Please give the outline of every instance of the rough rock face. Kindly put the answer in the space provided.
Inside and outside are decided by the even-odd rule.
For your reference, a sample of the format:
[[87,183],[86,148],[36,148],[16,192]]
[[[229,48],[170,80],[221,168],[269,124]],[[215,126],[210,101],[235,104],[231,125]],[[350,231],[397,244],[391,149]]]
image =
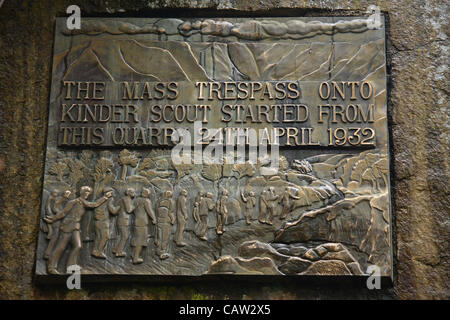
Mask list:
[[[1,213],[0,226],[0,298],[64,298],[68,299],[157,298],[281,298],[408,298],[445,299],[450,297],[448,277],[449,272],[448,183],[448,131],[447,94],[448,71],[447,8],[445,1],[429,0],[419,4],[399,0],[380,3],[382,11],[388,15],[387,41],[388,67],[390,85],[388,107],[391,130],[391,146],[394,246],[394,287],[370,292],[364,288],[331,288],[325,292],[312,287],[306,291],[295,284],[249,285],[244,288],[238,283],[230,283],[219,291],[217,283],[195,286],[159,286],[103,285],[92,288],[69,292],[63,287],[41,287],[33,281],[34,263],[42,183],[42,176],[51,70],[51,56],[54,20],[56,16],[65,16],[67,1],[6,1],[0,9],[1,32],[0,48],[0,180]],[[306,15],[334,15],[363,15],[368,4],[357,1],[249,1],[197,1],[194,10],[204,17],[218,9],[230,9],[232,14],[250,11],[288,13],[290,8],[303,9]],[[194,5],[187,1],[113,1],[77,1],[83,12],[92,16],[119,13],[134,16],[143,10],[162,8],[187,8]],[[292,272],[294,265],[292,258],[306,254],[298,245],[278,252],[286,256],[283,269]],[[338,260],[326,260],[322,258],[310,266],[326,264],[330,261],[340,261],[334,267],[345,267],[352,273],[359,271],[354,264]],[[249,270],[251,263],[234,259],[241,268]],[[321,249],[314,248],[314,252],[319,256]]]
[[210,267],[207,273],[210,274],[241,274],[239,275],[247,274],[270,275],[277,275],[281,274],[277,269],[274,263],[270,258],[266,258],[254,257],[250,259],[244,259],[239,257],[235,258],[228,256],[223,256],[213,263]]
[[[273,274],[296,275],[363,275],[360,265],[347,249],[341,243],[325,243],[313,248],[307,249],[298,245],[267,244],[256,240],[244,242],[238,249],[239,257],[224,256],[213,262],[207,272],[209,274]],[[306,250],[302,254],[300,248],[304,248]]]
[[[311,240],[322,241],[332,241],[344,243],[357,247],[358,251],[365,253],[368,257],[367,261],[373,264],[380,266],[382,274],[385,275],[390,273],[390,259],[387,248],[389,239],[387,229],[387,221],[383,219],[382,210],[377,210],[375,203],[381,198],[386,198],[386,193],[380,195],[360,196],[339,201],[332,205],[319,209],[306,212],[302,217],[295,221],[290,223],[286,223],[275,235],[275,241],[283,243],[307,242]],[[339,256],[339,259],[349,263],[349,258],[341,251],[336,250],[339,243],[322,245],[322,249],[333,248],[330,253],[327,253],[328,259]],[[318,259],[317,252],[310,249],[305,254],[309,255],[312,259]],[[344,209],[352,207],[353,211],[347,211]],[[352,222],[350,225],[348,221]]]
[[337,260],[331,260],[329,261],[319,261],[315,262],[312,266],[302,273],[306,275],[311,274],[327,275],[344,274],[350,275],[351,273],[349,269],[346,266],[344,262]]

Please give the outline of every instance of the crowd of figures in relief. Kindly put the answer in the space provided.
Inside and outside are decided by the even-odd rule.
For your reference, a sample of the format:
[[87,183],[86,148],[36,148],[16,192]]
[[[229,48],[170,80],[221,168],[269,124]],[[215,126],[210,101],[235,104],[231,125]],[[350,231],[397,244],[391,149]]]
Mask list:
[[[151,274],[176,273],[176,268],[192,268],[189,274],[217,273],[258,274],[364,274],[363,269],[370,264],[377,264],[389,272],[389,258],[380,246],[389,246],[389,219],[387,203],[387,159],[382,154],[366,151],[359,154],[320,155],[289,163],[284,155],[279,158],[279,169],[271,173],[270,159],[261,160],[254,164],[248,162],[239,164],[173,164],[169,150],[155,149],[147,153],[123,149],[120,153],[84,151],[79,154],[59,151],[49,154],[51,161],[48,167],[41,223],[41,229],[46,245],[42,257],[46,262],[46,272],[50,274],[65,273],[68,266],[77,265],[84,269],[86,264],[90,273],[101,273],[96,267],[96,262],[107,261],[112,269],[117,265],[118,269]],[[151,269],[132,269],[144,264]],[[171,265],[162,266],[165,260],[172,261]]]

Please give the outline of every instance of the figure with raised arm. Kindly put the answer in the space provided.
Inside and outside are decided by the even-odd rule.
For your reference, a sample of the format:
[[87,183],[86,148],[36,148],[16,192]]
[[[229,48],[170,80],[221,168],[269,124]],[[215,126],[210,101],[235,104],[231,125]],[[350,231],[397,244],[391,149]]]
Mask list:
[[68,201],[64,208],[52,218],[46,218],[46,221],[50,223],[63,219],[60,227],[61,235],[58,243],[55,249],[50,256],[48,264],[48,273],[53,274],[58,274],[57,269],[57,265],[70,240],[72,242],[72,248],[67,263],[67,267],[73,265],[77,265],[77,261],[81,246],[80,223],[82,218],[86,212],[86,208],[97,208],[105,202],[112,196],[112,193],[106,193],[104,196],[93,202],[87,200],[92,192],[92,188],[83,185],[80,190],[80,196],[73,200]]
[[[106,257],[104,253],[104,249],[109,238],[110,230],[110,214],[114,215],[118,213],[120,206],[114,206],[114,198],[111,196],[107,201],[98,207],[94,211],[94,218],[95,236],[93,249],[91,255],[97,258],[106,259]],[[103,191],[104,194],[110,193],[114,196],[114,190],[110,187],[106,187]]]

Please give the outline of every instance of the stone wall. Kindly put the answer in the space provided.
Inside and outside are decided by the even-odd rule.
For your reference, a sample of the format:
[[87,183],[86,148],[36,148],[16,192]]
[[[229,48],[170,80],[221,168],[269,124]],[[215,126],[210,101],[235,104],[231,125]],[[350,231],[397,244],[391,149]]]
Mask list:
[[33,278],[41,192],[51,70],[51,57],[55,16],[65,16],[65,9],[71,4],[79,4],[83,15],[108,17],[123,16],[132,17],[187,16],[321,16],[363,15],[371,1],[345,1],[257,0],[195,1],[173,0],[149,1],[89,0],[25,1],[6,0],[0,9],[0,264],[0,299],[103,299],[123,298],[136,299],[205,299],[211,298],[262,299],[372,298],[403,299],[450,299],[448,245],[450,241],[449,231],[448,158],[448,129],[447,86],[448,76],[447,1],[375,1],[387,16],[387,33],[389,102],[388,106],[391,141],[391,179],[394,226],[394,284],[384,285],[382,290],[366,290],[364,283],[352,282],[344,286],[336,282],[312,281],[258,281],[241,279],[246,284],[221,278],[199,281],[84,285],[82,290],[68,291],[64,285],[38,285]]

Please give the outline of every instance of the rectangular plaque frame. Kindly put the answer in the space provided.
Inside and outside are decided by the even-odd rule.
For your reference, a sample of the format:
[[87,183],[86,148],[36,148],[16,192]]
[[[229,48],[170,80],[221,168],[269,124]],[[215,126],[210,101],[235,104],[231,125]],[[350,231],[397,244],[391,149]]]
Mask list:
[[[392,276],[392,254],[387,113],[385,36],[384,18],[375,28],[366,17],[290,17],[286,18],[168,18],[83,18],[80,30],[67,30],[65,17],[56,21],[46,158],[37,254],[36,275],[45,278],[52,274],[65,274],[69,265],[78,265],[84,275],[175,276],[196,276],[208,274],[263,275],[363,276],[374,265],[383,277]],[[194,123],[185,118],[178,123],[171,111],[181,104],[177,114],[197,115],[205,129],[221,129],[224,135],[231,128],[249,128],[280,133],[278,171],[272,173],[270,161],[210,164],[173,164],[170,130],[182,128],[194,133]]]

